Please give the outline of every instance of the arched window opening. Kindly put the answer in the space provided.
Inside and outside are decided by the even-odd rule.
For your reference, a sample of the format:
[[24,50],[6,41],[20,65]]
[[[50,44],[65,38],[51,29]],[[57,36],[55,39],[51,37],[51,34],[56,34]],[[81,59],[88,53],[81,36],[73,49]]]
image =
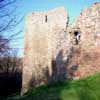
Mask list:
[[79,31],[74,31],[75,44],[78,45],[80,40],[80,35]]

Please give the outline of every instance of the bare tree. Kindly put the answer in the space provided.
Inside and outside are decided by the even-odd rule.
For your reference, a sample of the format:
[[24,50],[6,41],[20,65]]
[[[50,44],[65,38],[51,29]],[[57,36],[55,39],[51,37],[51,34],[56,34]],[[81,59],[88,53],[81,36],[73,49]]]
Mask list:
[[17,73],[15,72],[22,69],[20,69],[21,63],[20,59],[21,61],[21,59],[17,57],[18,51],[18,50],[14,48],[15,49],[11,48],[10,48],[9,44],[9,40],[2,36],[0,36],[0,72],[3,73],[8,73],[6,74],[13,73]]
[[15,72],[16,68],[17,66],[18,68],[17,50],[19,48],[13,48],[10,46],[10,42],[14,39],[14,42],[17,42],[17,39],[19,39],[19,36],[22,31],[23,30],[19,29],[18,32],[15,32],[17,25],[19,25],[23,18],[24,17],[19,16],[17,13],[17,9],[19,5],[18,5],[20,0],[0,0],[0,61],[1,65],[0,63],[0,68],[8,73],[10,68],[10,73],[11,71],[14,72]]
[[[19,6],[19,4],[21,0],[0,0],[0,95],[3,94],[3,95],[16,92],[18,89],[18,92],[21,88],[22,74],[21,76],[22,72],[20,65],[21,67],[21,58],[18,58],[17,54],[18,52],[17,48],[13,48],[10,43],[13,41],[13,42],[17,43],[19,39],[22,39],[20,34],[21,34],[22,30],[20,29],[16,29],[17,27],[23,19],[23,17],[19,15],[22,15],[20,14],[19,14],[18,10],[17,10]],[[1,92],[4,91],[6,92]]]
[[15,43],[16,42],[18,41],[16,40],[20,38],[19,35],[22,31],[20,28],[17,33],[16,31],[15,33],[16,28],[23,19],[23,17],[19,16],[21,15],[17,13],[17,9],[19,5],[20,1],[21,0],[0,0],[0,36],[6,36],[7,40],[11,41],[11,40],[15,39],[14,40],[16,39]]
[[9,50],[9,40],[7,39],[2,36],[0,36],[0,56],[1,58],[4,54],[5,53]]
[[8,50],[5,52],[3,56],[5,57],[0,58],[0,69],[1,73],[11,74],[15,74],[17,72],[21,72],[21,59],[17,57],[17,50],[13,49],[9,49],[11,50]]

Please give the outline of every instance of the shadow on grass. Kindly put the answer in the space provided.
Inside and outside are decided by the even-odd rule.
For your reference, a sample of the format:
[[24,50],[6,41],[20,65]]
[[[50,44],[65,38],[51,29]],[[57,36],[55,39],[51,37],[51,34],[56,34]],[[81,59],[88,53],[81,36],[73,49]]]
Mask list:
[[62,83],[63,82],[56,83],[52,85],[45,85],[34,89],[28,92],[25,97],[23,97],[19,99],[11,99],[14,100],[99,100],[100,98],[100,74],[96,74],[98,75],[94,75],[90,77],[82,79],[77,81],[75,80],[71,80],[65,81]]
[[31,90],[26,94],[27,96],[26,97],[21,99],[20,97],[20,100],[62,100],[60,96],[61,91],[65,88],[69,88],[70,87],[69,84],[70,80],[69,82],[61,82],[55,83],[51,85],[47,85],[41,86],[37,88]]
[[63,82],[56,83],[52,85],[44,85],[37,88],[31,89],[28,93],[21,97],[20,96],[12,97],[11,97],[5,100],[100,100],[100,74],[95,74],[97,75],[94,75],[90,77],[82,79],[77,81],[75,80],[71,80],[65,81],[62,83]]

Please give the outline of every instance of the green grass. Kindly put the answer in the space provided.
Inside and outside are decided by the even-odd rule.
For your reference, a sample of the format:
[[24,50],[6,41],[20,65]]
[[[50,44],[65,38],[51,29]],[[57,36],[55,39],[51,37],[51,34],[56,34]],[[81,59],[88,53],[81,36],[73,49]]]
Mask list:
[[100,100],[100,73],[93,75],[89,77],[79,80],[66,81],[62,83],[56,83],[53,85],[44,85],[40,87],[30,90],[27,94],[27,95],[22,96],[24,97],[17,96],[19,97],[15,96],[17,97],[10,97],[6,100]]

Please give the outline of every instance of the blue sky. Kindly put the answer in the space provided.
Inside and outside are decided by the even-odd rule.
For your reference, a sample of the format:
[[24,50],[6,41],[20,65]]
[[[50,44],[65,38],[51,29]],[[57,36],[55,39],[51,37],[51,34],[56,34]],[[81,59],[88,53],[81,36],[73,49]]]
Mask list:
[[100,1],[100,0],[22,0],[22,6],[23,10],[27,15],[28,12],[37,11],[46,11],[60,6],[64,6],[68,11],[71,18],[71,21],[74,20],[75,17],[79,15],[82,10],[86,7],[94,3],[95,2],[96,2]]
[[[91,5],[96,2],[100,2],[100,0],[20,0],[20,2],[19,6],[17,10],[18,10],[19,14],[23,16],[24,14],[24,19],[16,29],[17,31],[19,28],[23,28],[24,31],[25,29],[25,17],[28,13],[36,11],[47,11],[54,8],[58,7],[63,6],[67,9],[70,17],[70,22],[71,24],[74,20],[76,16],[78,16],[83,9]],[[22,40],[19,40],[19,45],[15,45],[12,43],[12,45],[15,49],[17,46],[20,48],[24,48],[24,39],[20,39]],[[23,54],[23,49],[20,49],[19,54],[21,57]],[[20,34],[23,38],[24,36],[24,32]]]

